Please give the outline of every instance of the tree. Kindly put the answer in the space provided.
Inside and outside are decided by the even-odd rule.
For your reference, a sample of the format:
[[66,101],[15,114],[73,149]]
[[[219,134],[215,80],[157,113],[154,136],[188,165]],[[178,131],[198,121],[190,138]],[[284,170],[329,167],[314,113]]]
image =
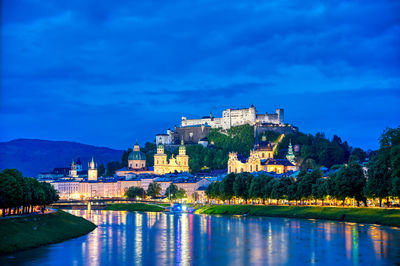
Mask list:
[[125,197],[132,199],[140,198],[144,198],[145,194],[145,192],[143,188],[139,187],[129,187],[129,188],[125,193]]
[[175,184],[171,183],[169,187],[166,189],[165,196],[166,196],[170,199],[177,199],[177,195],[179,190],[177,186]]
[[234,173],[230,173],[223,179],[220,185],[220,191],[222,199],[230,201],[235,194],[233,189],[234,181],[235,183],[236,174]]
[[178,189],[178,190],[176,194],[176,198],[179,199],[185,198],[187,197],[186,192],[183,188],[182,188]]
[[105,169],[104,164],[100,164],[97,169],[98,171],[98,176],[103,176],[104,175],[106,170]]
[[279,200],[280,199],[287,199],[288,197],[288,189],[292,183],[292,180],[288,177],[282,177],[282,178],[274,180],[273,188],[272,189],[271,194],[271,198]]
[[253,176],[249,173],[244,172],[246,173],[241,173],[237,175],[233,184],[233,190],[237,198],[241,198],[247,202],[250,197],[250,193],[249,195],[251,183]]
[[108,176],[112,176],[116,173],[114,172],[122,167],[120,167],[120,162],[116,161],[112,161],[107,164],[107,170],[106,175]]
[[155,182],[151,182],[153,183],[150,183],[147,191],[147,195],[148,195],[153,198],[155,198],[159,196],[160,196],[160,194],[162,189],[160,184]]
[[316,183],[312,185],[312,197],[316,199],[322,200],[322,205],[324,200],[330,193],[330,188],[329,190],[330,184],[330,179],[328,178],[318,178],[316,181]]
[[399,176],[400,170],[400,127],[397,128],[387,128],[382,134],[380,138],[380,147],[377,153],[371,159],[367,166],[368,168],[368,180],[365,192],[370,197],[379,198],[379,204],[381,207],[383,198],[388,198],[390,194],[392,194],[394,190],[392,185],[397,183],[392,180]]
[[344,200],[348,197],[355,198],[358,205],[360,201],[366,202],[366,199],[364,195],[364,188],[366,183],[366,179],[364,175],[363,171],[361,167],[358,163],[353,162],[346,166],[345,166],[338,171],[335,176],[333,182],[334,190],[334,194],[337,199],[342,200],[344,206]]
[[304,171],[300,174],[299,175],[297,181],[297,194],[300,198],[301,199],[308,199],[312,198],[313,194],[312,193],[312,188],[313,184],[315,184],[317,180],[318,179],[322,177],[322,172],[318,168],[313,170],[313,171],[309,173]]

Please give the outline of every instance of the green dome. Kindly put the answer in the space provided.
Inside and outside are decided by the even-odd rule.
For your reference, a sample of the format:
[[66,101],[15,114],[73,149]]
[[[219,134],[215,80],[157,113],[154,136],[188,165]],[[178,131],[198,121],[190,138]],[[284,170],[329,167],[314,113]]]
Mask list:
[[129,154],[128,159],[129,160],[146,160],[146,157],[144,153],[140,151],[133,151]]

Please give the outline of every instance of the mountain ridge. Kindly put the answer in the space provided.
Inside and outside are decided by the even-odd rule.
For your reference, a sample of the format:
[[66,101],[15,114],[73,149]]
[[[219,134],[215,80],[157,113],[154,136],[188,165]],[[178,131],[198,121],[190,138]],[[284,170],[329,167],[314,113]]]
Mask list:
[[71,141],[61,141],[37,139],[30,139],[20,138],[0,143],[0,169],[11,168],[15,168],[19,170],[26,176],[36,176],[41,172],[48,172],[57,167],[69,167],[72,160],[76,160],[79,157],[83,165],[83,169],[87,169],[87,164],[93,155],[96,162],[105,164],[111,161],[120,160],[123,151],[106,147],[103,147]]

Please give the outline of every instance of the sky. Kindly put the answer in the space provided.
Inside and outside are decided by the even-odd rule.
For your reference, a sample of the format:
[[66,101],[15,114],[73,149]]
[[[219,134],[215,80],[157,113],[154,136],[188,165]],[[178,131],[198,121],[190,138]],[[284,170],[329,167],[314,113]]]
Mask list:
[[136,142],[153,141],[156,134],[180,124],[181,117],[196,118],[210,114],[219,117],[225,108],[244,108],[254,104],[259,113],[272,113],[278,108],[285,108],[285,121],[299,127],[300,131],[307,133],[324,132],[329,138],[335,134],[348,141],[351,146],[372,149],[378,148],[378,137],[386,127],[397,127],[400,123],[400,1],[371,0],[355,1],[164,1],[70,1],[2,0],[1,41],[0,142],[20,138],[32,138],[54,140],[66,140],[123,149],[131,146]]

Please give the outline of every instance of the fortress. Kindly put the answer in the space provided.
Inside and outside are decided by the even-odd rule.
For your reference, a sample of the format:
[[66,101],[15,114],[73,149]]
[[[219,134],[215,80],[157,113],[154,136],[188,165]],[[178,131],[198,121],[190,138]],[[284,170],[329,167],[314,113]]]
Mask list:
[[207,116],[197,119],[187,119],[187,117],[182,117],[181,124],[179,127],[175,126],[174,130],[168,129],[166,134],[156,134],[156,144],[160,144],[169,145],[166,147],[177,147],[182,139],[188,144],[200,144],[204,146],[208,146],[208,140],[207,138],[212,128],[227,130],[233,127],[247,124],[255,127],[254,128],[255,137],[262,134],[267,131],[273,131],[282,134],[290,134],[298,131],[298,128],[290,124],[284,123],[284,109],[279,108],[272,114],[258,114],[256,109],[252,104],[249,108],[229,109],[223,110],[222,117],[213,117],[211,113]]
[[231,109],[227,109],[222,111],[222,117],[219,118],[213,117],[210,112],[210,116],[207,116],[200,119],[188,119],[182,116],[181,127],[193,126],[197,125],[208,125],[212,128],[221,128],[226,130],[232,127],[247,124],[251,125],[268,123],[269,124],[280,125],[284,125],[284,110],[279,108],[278,108],[274,114],[257,114],[256,108],[252,104],[249,108]]

